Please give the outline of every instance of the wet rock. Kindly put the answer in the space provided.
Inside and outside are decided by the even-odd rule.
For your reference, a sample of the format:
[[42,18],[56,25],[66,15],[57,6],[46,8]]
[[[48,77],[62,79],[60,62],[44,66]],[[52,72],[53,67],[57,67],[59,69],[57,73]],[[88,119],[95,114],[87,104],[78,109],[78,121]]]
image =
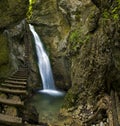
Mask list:
[[21,109],[21,113],[19,113],[22,117],[23,118],[23,122],[27,122],[31,124],[38,124],[39,120],[39,115],[36,110],[35,107],[30,105],[31,106],[28,106],[23,109]]
[[0,79],[4,78],[8,75],[10,70],[8,69],[10,69],[9,64],[10,64],[9,59],[9,52],[10,54],[8,43],[7,37],[2,33],[0,31]]
[[19,0],[15,0],[17,1],[13,0],[12,1],[10,0],[3,0],[1,1],[0,2],[0,11],[2,19],[1,17],[0,22],[0,28],[4,28],[12,26],[16,23],[17,23],[23,19],[25,18],[29,2],[28,0],[23,0],[25,1]]
[[98,23],[100,16],[100,12],[97,8],[93,7],[93,9],[86,20],[86,26],[88,30],[88,32],[94,32],[98,27]]

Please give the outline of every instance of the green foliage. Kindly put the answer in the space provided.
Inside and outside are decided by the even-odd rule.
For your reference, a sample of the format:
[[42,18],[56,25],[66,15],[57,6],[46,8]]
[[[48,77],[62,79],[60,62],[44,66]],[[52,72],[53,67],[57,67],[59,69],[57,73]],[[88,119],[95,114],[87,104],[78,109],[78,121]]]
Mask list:
[[77,30],[72,31],[69,38],[70,48],[71,50],[72,48],[73,53],[75,53],[79,50],[83,43],[84,44],[86,41],[87,43],[90,39],[90,35],[83,35],[82,31],[77,29]]
[[5,77],[8,76],[10,68],[9,64],[4,65],[0,66],[0,79]]
[[118,4],[119,6],[120,4],[120,0],[116,0]]
[[76,85],[74,88],[69,90],[65,97],[63,106],[61,107],[66,108],[70,108],[74,106],[76,102],[76,100],[78,96],[78,87]]
[[79,31],[76,30],[76,31],[71,32],[70,39],[71,42],[76,41],[80,40],[79,39]]
[[120,17],[119,18],[120,14],[119,16],[120,10],[120,0],[116,0],[116,6],[114,7],[112,6],[110,10],[106,10],[106,8],[103,13],[103,18],[106,19],[111,19],[111,18],[115,20],[116,21],[118,21]]
[[31,5],[35,3],[37,1],[35,0],[29,0],[29,5]]
[[117,0],[117,6],[112,9],[112,16],[114,20],[119,20],[119,16],[120,6],[120,0]]
[[104,11],[103,16],[103,18],[108,19],[110,15],[107,11]]
[[27,14],[27,18],[29,21],[32,15],[33,9],[32,7],[33,5],[36,1],[37,0],[29,0],[29,6]]
[[115,13],[116,12],[118,8],[116,6],[112,11],[112,13]]
[[117,9],[116,8],[112,10],[112,13],[110,13],[106,11],[104,11],[103,16],[104,19],[111,19],[111,18],[117,21],[119,18],[119,14],[117,13]]
[[114,20],[119,20],[119,15],[118,14],[114,14],[113,16]]

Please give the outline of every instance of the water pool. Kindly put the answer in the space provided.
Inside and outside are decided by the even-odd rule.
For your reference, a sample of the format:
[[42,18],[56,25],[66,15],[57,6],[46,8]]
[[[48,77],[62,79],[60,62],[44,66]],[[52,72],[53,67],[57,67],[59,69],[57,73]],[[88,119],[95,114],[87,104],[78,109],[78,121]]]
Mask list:
[[54,124],[56,121],[57,123],[59,111],[63,103],[65,93],[64,93],[61,95],[50,95],[49,93],[38,91],[40,92],[35,92],[37,93],[33,95],[29,102],[29,104],[34,105],[37,110],[37,111],[39,114],[39,121],[42,122],[46,122],[52,124],[50,123]]

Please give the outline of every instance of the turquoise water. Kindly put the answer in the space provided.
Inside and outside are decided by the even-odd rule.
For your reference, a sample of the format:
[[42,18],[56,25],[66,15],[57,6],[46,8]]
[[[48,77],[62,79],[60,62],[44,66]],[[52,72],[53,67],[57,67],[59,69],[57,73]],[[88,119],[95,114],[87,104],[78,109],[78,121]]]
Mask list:
[[42,122],[53,123],[57,121],[57,116],[58,118],[59,111],[63,103],[64,95],[55,95],[57,96],[53,95],[50,95],[45,93],[37,92],[30,100],[30,104],[31,104],[35,106],[39,114],[39,119],[40,123],[42,120]]

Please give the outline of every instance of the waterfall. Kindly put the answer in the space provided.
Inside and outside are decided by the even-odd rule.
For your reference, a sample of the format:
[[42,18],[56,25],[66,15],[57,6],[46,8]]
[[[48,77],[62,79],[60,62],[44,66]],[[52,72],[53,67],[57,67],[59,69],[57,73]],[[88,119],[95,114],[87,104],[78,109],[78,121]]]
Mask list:
[[64,92],[63,92],[56,90],[55,86],[52,72],[50,62],[46,52],[40,39],[34,28],[35,27],[30,24],[29,25],[30,29],[34,37],[34,38],[36,49],[38,60],[38,65],[42,81],[43,86],[43,90],[38,91],[44,93],[45,93],[56,96],[56,95],[59,96],[63,95],[66,93]]
[[50,62],[46,52],[40,39],[33,26],[31,25],[29,25],[31,31],[34,37],[36,49],[38,60],[38,65],[40,73],[42,79],[43,89],[50,89],[55,90],[54,80],[53,78]]

